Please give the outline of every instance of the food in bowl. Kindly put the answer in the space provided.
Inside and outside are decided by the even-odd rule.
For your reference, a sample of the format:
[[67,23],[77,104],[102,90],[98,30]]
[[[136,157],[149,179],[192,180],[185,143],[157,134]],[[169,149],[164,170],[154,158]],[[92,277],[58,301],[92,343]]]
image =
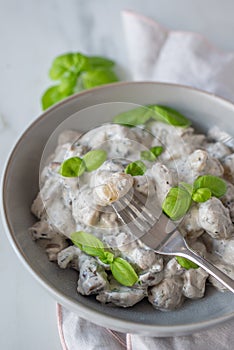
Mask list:
[[[210,129],[207,135],[196,133],[187,119],[177,112],[167,107],[152,106],[121,114],[114,119],[115,124],[104,125],[80,136],[79,132],[68,131],[59,136],[57,148],[41,174],[41,189],[32,206],[32,212],[39,220],[30,230],[34,239],[45,248],[51,261],[56,261],[61,268],[71,267],[79,271],[78,292],[84,295],[95,294],[98,301],[124,307],[130,307],[147,297],[154,308],[161,310],[170,310],[180,307],[186,298],[195,299],[203,297],[207,279],[219,290],[224,290],[222,286],[202,269],[183,259],[160,256],[136,239],[133,232],[119,223],[118,216],[111,209],[110,203],[133,188],[147,197],[148,205],[162,207],[166,214],[178,222],[179,228],[191,247],[209,259],[233,278],[234,276],[233,261],[230,252],[234,246],[233,233],[234,204],[233,167],[233,145],[223,137],[223,132],[214,127]],[[100,255],[84,248],[91,235],[96,237]],[[185,197],[171,206],[174,191],[180,197],[182,192]],[[119,263],[115,269],[111,268],[113,260]],[[104,250],[106,260],[100,257]]]

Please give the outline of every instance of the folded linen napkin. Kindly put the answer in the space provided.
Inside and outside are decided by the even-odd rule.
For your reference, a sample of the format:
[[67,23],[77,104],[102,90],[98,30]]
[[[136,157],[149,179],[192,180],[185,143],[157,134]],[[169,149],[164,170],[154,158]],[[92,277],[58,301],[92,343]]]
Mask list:
[[123,22],[129,58],[129,67],[131,67],[132,75],[133,80],[145,80],[167,82],[191,86],[213,93],[234,101],[234,53],[225,53],[215,48],[200,34],[191,32],[173,31],[169,31],[158,23],[146,17],[126,10],[123,14]]
[[159,338],[142,336],[135,334],[126,334],[110,330],[91,323],[81,318],[73,312],[68,310],[60,305],[58,305],[57,310],[58,325],[61,342],[63,350],[148,350],[220,350],[232,350],[233,348],[234,337],[233,333],[234,321],[227,322],[220,326],[201,332],[186,336]]
[[[123,21],[129,57],[133,80],[145,80],[169,82],[187,85],[206,90],[234,101],[234,53],[224,53],[211,46],[200,34],[188,32],[169,31],[156,22],[148,18],[126,10],[123,14]],[[82,349],[87,350],[97,349],[108,350],[169,350],[209,350],[213,349],[226,350],[233,350],[234,338],[234,320],[218,327],[188,336],[161,338],[145,337],[133,334],[125,334],[105,329],[82,319],[77,315],[58,304],[58,323],[61,340],[64,350]]]

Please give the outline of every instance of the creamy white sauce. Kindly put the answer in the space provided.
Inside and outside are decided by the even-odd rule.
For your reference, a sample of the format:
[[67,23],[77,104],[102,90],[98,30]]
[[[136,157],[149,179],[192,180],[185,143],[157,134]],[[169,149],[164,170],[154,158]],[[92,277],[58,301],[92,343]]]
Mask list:
[[[150,206],[160,207],[170,189],[181,181],[185,181],[191,184],[199,175],[210,174],[222,177],[227,181],[227,194],[220,199],[213,197],[205,203],[194,203],[179,225],[181,232],[186,238],[191,247],[211,260],[228,274],[233,277],[234,269],[234,225],[234,160],[233,145],[223,140],[228,140],[227,134],[214,128],[206,135],[196,134],[192,128],[178,128],[158,122],[150,122],[150,133],[140,128],[129,128],[118,125],[108,124],[95,129],[79,138],[79,132],[65,131],[59,138],[57,147],[43,173],[41,190],[32,206],[32,211],[39,220],[30,230],[32,237],[43,245],[52,261],[56,261],[61,268],[72,267],[79,271],[78,292],[85,295],[96,294],[99,301],[103,303],[110,303],[123,307],[131,306],[146,297],[154,308],[162,310],[178,308],[186,298],[194,299],[201,298],[204,294],[208,274],[200,268],[188,270],[183,269],[174,258],[160,256],[145,246],[125,227],[120,224],[117,216],[109,204],[125,195],[133,187],[142,194],[148,197]],[[97,259],[84,254],[76,246],[68,246],[68,239],[72,232],[81,230],[89,232],[100,238],[108,248],[112,250],[116,256],[120,256],[126,259],[133,265],[139,276],[140,283],[132,287],[124,287],[108,277],[106,266]],[[85,172],[80,178],[64,178],[57,173],[62,161],[70,157],[76,156],[83,157],[90,149],[105,149],[109,158],[94,172]],[[133,177],[124,173],[124,169],[129,162],[139,160],[141,151],[160,144],[165,150],[154,162],[144,161],[147,168],[145,175]],[[210,282],[220,290],[224,289],[214,279],[210,278]]]

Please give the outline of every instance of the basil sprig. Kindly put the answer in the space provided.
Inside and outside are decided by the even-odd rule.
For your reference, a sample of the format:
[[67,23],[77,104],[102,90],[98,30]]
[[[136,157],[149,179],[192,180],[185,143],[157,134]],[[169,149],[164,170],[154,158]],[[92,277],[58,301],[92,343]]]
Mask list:
[[213,196],[218,197],[218,198],[222,196],[226,193],[226,184],[224,180],[216,176],[210,175],[203,175],[205,176],[200,176],[194,181],[193,186],[184,182],[180,183],[178,187],[172,187],[163,202],[162,208],[166,215],[170,217],[173,220],[178,220],[186,214],[190,207],[192,200],[196,202],[204,202],[208,200]]
[[71,234],[71,239],[74,245],[78,246],[79,248],[87,254],[96,257],[98,257],[100,261],[110,266],[110,269],[114,278],[121,284],[125,286],[131,286],[135,284],[138,280],[138,276],[132,266],[125,260],[119,257],[115,257],[114,254],[106,250],[102,242],[92,234],[81,231]]
[[83,159],[79,157],[72,157],[64,161],[61,165],[59,171],[60,174],[65,177],[78,177],[82,175],[85,171],[90,172],[95,170],[99,168],[107,158],[107,154],[106,151],[99,149],[101,150],[94,150],[90,151],[84,155]]
[[144,175],[144,174],[147,169],[147,168],[143,162],[139,160],[137,160],[137,161],[129,163],[125,169],[125,173],[128,174],[133,175],[131,176],[136,176],[140,175],[140,176]]
[[114,119],[114,123],[121,124],[126,126],[130,126],[142,125],[151,119],[152,119],[171,125],[181,127],[187,127],[191,125],[191,122],[183,115],[179,112],[172,108],[167,106],[157,105],[145,105],[147,106],[142,106],[123,113],[117,115]]
[[200,188],[207,188],[211,191],[212,195],[218,198],[219,198],[225,194],[227,189],[226,182],[222,179],[216,176],[210,175],[203,175],[205,176],[200,176],[195,180],[194,185],[194,189],[196,190]]
[[[163,211],[173,220],[178,220],[184,216],[187,212],[191,206],[192,200],[196,202],[204,202],[210,199],[212,195],[218,198],[222,196],[226,193],[226,185],[225,181],[220,178],[216,176],[210,175],[203,175],[205,176],[200,176],[194,181],[193,186],[184,182],[180,183],[178,187],[171,188],[171,189],[164,200],[162,206]],[[193,269],[200,267],[188,259],[181,257],[177,256],[176,259],[181,266],[186,269],[195,268]]]
[[50,69],[49,74],[50,79],[57,82],[55,85],[47,89],[41,99],[43,111],[54,104],[75,93],[83,90],[92,88],[99,85],[112,83],[118,81],[118,78],[113,70],[115,63],[111,60],[101,57],[91,56],[87,56],[80,53],[66,53],[55,58]]
[[155,146],[151,148],[150,149],[150,150],[145,151],[141,151],[140,155],[142,160],[153,161],[155,161],[158,156],[163,152],[163,147],[161,146]]

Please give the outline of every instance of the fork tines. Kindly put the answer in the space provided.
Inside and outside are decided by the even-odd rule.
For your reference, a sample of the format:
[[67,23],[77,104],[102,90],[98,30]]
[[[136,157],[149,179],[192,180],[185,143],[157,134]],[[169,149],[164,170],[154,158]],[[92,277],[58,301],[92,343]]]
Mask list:
[[158,213],[153,213],[153,209],[149,210],[147,207],[147,203],[149,206],[150,202],[147,197],[142,195],[135,190],[127,192],[127,194],[111,204],[121,222],[126,225],[133,224],[142,232],[148,231],[156,222],[159,217]]

